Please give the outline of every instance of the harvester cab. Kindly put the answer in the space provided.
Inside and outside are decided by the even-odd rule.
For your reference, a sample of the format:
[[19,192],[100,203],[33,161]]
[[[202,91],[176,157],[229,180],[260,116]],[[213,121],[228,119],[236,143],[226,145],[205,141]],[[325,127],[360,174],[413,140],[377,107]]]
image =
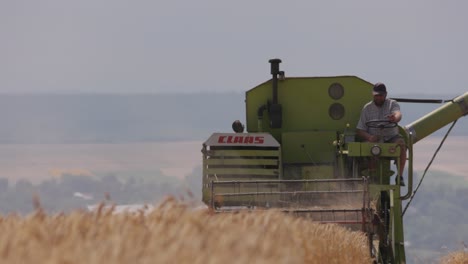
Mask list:
[[[227,212],[241,210],[262,210],[272,208],[306,217],[318,222],[340,224],[366,233],[369,239],[369,252],[380,263],[405,263],[402,211],[402,200],[410,198],[413,191],[412,163],[414,143],[449,123],[468,113],[468,93],[456,98],[433,112],[405,127],[397,126],[406,143],[408,152],[407,172],[408,186],[404,189],[399,185],[400,147],[394,143],[378,143],[361,142],[356,135],[356,128],[363,106],[372,99],[373,84],[355,76],[315,77],[286,77],[279,67],[281,59],[270,59],[272,78],[246,92],[246,131],[237,119],[233,124],[234,133],[213,133],[203,145],[203,201],[216,212]],[[371,120],[368,125],[382,130],[399,125],[384,120]]]

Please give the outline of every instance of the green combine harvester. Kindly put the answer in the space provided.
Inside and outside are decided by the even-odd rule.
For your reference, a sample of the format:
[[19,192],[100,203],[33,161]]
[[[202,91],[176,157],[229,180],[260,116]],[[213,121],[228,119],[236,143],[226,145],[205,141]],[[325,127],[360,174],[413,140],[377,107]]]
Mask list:
[[[279,69],[280,59],[270,59],[272,78],[246,92],[246,133],[243,125],[237,121],[233,123],[234,133],[213,133],[203,145],[203,202],[217,212],[229,212],[243,210],[264,210],[272,208],[309,218],[314,221],[344,225],[353,230],[360,230],[368,236],[369,252],[377,263],[405,263],[405,257],[402,201],[413,196],[413,144],[468,113],[468,93],[447,102],[434,111],[404,127],[399,127],[400,133],[405,139],[408,153],[406,170],[407,187],[402,187],[393,180],[398,179],[400,150],[398,144],[361,142],[356,136],[356,128],[363,105],[372,100],[373,84],[354,76],[318,77],[288,77]],[[390,124],[385,120],[374,120],[368,124],[383,129]],[[400,101],[415,101],[419,100],[401,99]],[[369,166],[371,159],[374,166]]]

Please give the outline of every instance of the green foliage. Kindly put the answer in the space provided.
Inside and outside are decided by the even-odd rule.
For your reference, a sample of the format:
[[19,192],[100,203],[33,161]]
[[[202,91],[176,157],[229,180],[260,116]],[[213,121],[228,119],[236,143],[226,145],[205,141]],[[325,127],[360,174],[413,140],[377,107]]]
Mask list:
[[57,179],[50,179],[35,185],[26,180],[20,180],[13,185],[0,192],[0,212],[4,214],[14,212],[24,214],[31,212],[33,209],[33,200],[36,195],[40,199],[41,207],[49,212],[67,212],[78,208],[85,209],[91,205],[97,204],[104,201],[117,204],[153,204],[163,199],[163,197],[170,195],[184,195],[184,186],[182,182],[176,178],[162,175],[155,175],[151,178],[143,173],[141,177],[137,172],[133,172],[126,177],[113,175],[104,175],[100,177],[94,177],[78,175],[63,175]]
[[[405,240],[410,242],[410,246],[407,248],[408,254],[408,259],[421,259],[424,257],[426,261],[435,261],[434,258],[442,255],[446,255],[449,251],[461,250],[461,243],[468,240],[468,225],[466,221],[468,218],[468,181],[462,177],[436,171],[428,173],[414,199],[404,217]],[[424,256],[418,255],[418,252],[426,252]],[[419,182],[418,178],[415,183]]]

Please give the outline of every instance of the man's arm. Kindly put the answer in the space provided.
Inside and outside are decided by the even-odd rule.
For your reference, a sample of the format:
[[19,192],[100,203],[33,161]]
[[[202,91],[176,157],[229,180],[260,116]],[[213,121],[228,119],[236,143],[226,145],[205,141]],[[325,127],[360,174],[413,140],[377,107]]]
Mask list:
[[398,102],[391,100],[391,108],[390,110],[391,114],[386,118],[390,119],[388,120],[395,123],[401,122],[400,121],[402,118],[402,116]]

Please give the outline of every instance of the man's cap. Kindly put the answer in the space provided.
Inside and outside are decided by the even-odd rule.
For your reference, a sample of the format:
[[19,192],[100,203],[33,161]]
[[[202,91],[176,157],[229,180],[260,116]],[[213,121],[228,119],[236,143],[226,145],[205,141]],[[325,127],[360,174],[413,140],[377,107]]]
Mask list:
[[383,95],[387,94],[386,87],[383,83],[376,83],[373,88],[373,95]]

